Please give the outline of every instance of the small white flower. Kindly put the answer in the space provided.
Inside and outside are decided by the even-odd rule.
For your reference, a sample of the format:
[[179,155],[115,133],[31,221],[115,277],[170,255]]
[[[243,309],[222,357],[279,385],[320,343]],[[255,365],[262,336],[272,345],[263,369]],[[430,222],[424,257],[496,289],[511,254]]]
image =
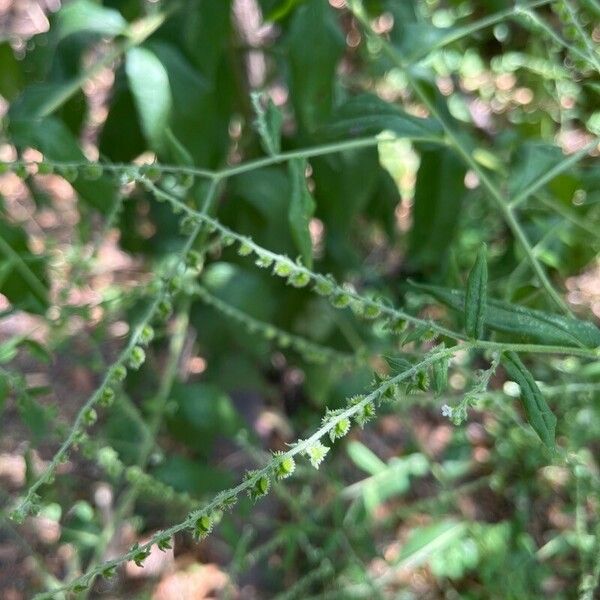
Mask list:
[[453,413],[453,408],[446,404],[444,405],[443,405],[441,410],[442,416],[446,417],[451,418]]

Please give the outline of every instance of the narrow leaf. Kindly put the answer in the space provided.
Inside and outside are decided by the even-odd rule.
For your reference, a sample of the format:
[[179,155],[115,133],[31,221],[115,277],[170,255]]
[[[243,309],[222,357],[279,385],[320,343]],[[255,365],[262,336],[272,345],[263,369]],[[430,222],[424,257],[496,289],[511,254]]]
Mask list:
[[547,404],[532,375],[514,352],[506,352],[502,358],[502,363],[509,377],[517,383],[521,390],[521,400],[529,423],[546,447],[550,449],[554,449],[555,439],[556,418]]
[[[458,229],[465,190],[464,179],[466,171],[459,156],[445,147],[421,151],[420,164],[417,174],[413,213],[413,223],[409,238],[409,259],[412,267],[421,270],[440,270],[448,259],[448,248],[452,245]],[[428,122],[423,119],[417,121]]]
[[407,113],[371,94],[362,94],[351,98],[336,109],[331,119],[317,130],[318,138],[324,141],[331,141],[353,137],[364,137],[378,134],[384,131],[391,131],[399,137],[424,137],[433,138],[442,136],[442,131],[438,123],[430,118],[419,118]]
[[314,213],[315,207],[315,202],[307,187],[305,176],[306,161],[303,159],[294,159],[289,162],[289,174],[291,181],[291,193],[289,213],[289,220],[291,231],[295,244],[301,255],[303,262],[308,268],[312,268],[312,243],[309,228],[310,220]]
[[486,245],[482,244],[472,269],[469,273],[465,298],[465,329],[468,336],[475,339],[481,339],[483,335],[483,331],[487,304],[487,287],[488,275],[486,257]]
[[72,34],[84,31],[92,32],[107,36],[115,36],[124,33],[127,27],[128,23],[117,10],[104,7],[97,3],[90,0],[76,0],[65,5],[58,13],[56,27],[58,38],[62,39]]
[[252,103],[257,116],[254,125],[260,136],[264,150],[270,155],[277,155],[280,151],[280,141],[283,116],[281,112],[275,105],[269,96],[267,98],[265,107],[261,99],[263,95],[258,93],[252,93],[251,96]]
[[[600,329],[591,322],[528,308],[518,305],[494,299],[488,299],[485,317],[485,326],[493,330],[509,334],[514,341],[539,343],[592,348],[600,347]],[[412,282],[413,286],[428,293],[445,305],[464,314],[465,291],[423,284],[419,284]]]
[[141,127],[148,144],[154,149],[160,149],[170,115],[172,103],[168,74],[160,59],[152,51],[142,48],[132,48],[127,52],[126,61],[126,72],[138,113]]

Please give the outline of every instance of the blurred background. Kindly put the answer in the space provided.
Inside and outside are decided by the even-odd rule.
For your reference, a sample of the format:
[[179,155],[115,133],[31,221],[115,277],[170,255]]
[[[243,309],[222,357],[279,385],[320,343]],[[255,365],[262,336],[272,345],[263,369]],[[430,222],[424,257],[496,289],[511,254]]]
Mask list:
[[[374,374],[393,373],[399,352],[418,357],[432,345],[419,337],[401,339],[304,289],[291,288],[230,248],[209,244],[199,281],[204,293],[174,292],[172,315],[157,329],[143,366],[128,376],[110,408],[103,408],[49,486],[40,487],[40,512],[19,525],[6,518],[9,510],[50,461],[80,409],[124,346],[147,301],[152,279],[172,269],[185,241],[170,205],[159,202],[124,169],[99,173],[71,167],[46,173],[33,165],[40,161],[145,165],[157,162],[217,170],[270,155],[256,128],[257,109],[279,122],[282,152],[391,131],[395,139],[310,158],[303,166],[307,184],[298,222],[294,173],[285,162],[249,170],[226,180],[213,211],[221,222],[275,252],[296,257],[364,293],[459,329],[457,317],[406,283],[408,279],[462,288],[481,242],[489,246],[490,296],[553,311],[507,226],[477,178],[451,149],[406,136],[407,118],[433,123],[403,74],[362,30],[343,0],[71,0],[0,0],[0,598],[21,600],[70,579],[178,521],[290,443],[317,430],[323,414],[370,387]],[[80,597],[177,599],[230,598],[574,598],[599,575],[600,364],[575,357],[543,356],[528,363],[559,420],[558,439],[570,461],[549,458],[514,401],[520,392],[499,368],[481,388],[489,357],[463,352],[453,358],[447,391],[439,398],[427,389],[403,397],[364,429],[356,428],[330,451],[319,471],[299,460],[296,473],[256,505],[245,496],[205,541],[178,534],[172,550],[152,552],[143,569],[130,562],[112,579],[100,580]],[[581,57],[590,51],[560,2],[534,2],[518,12],[505,0],[365,0],[373,29],[399,49],[442,113],[480,148],[477,160],[513,196],[600,133],[600,74]],[[519,206],[519,218],[539,260],[576,315],[597,323],[600,316],[600,176],[597,147]],[[168,172],[161,183],[196,207],[206,195],[206,180]],[[595,0],[580,1],[576,8],[593,50],[600,40],[600,7]],[[442,412],[442,405],[456,406],[467,393],[472,401],[468,421],[456,427]],[[326,362],[315,360],[296,339],[306,339],[327,351]],[[484,29],[480,20],[504,14]]]

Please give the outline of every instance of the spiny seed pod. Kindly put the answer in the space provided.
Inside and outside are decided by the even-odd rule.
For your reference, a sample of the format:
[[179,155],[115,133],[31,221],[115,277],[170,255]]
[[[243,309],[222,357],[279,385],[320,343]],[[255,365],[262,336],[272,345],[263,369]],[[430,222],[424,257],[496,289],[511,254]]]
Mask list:
[[168,283],[168,287],[169,293],[173,294],[173,295],[182,290],[183,284],[183,279],[178,275],[176,275],[170,279]]
[[[255,501],[269,493],[271,483],[269,477],[264,474],[256,479],[248,489],[247,493],[250,498]],[[250,471],[246,478],[250,478],[254,477],[254,473]]]
[[289,456],[283,456],[281,452],[275,455],[281,457],[277,463],[275,467],[275,475],[278,480],[281,480],[290,477],[294,473],[295,469],[295,461],[293,457]]
[[376,319],[381,313],[381,309],[379,306],[372,304],[364,304],[363,316],[368,319]]
[[335,283],[328,278],[320,276],[317,279],[313,289],[318,295],[324,296],[328,296],[332,294],[335,288]]
[[88,436],[84,431],[80,430],[80,431],[75,432],[73,439],[73,446],[76,447],[88,441],[89,437]]
[[288,335],[283,334],[278,336],[277,341],[278,345],[283,348],[286,348],[290,346],[292,340],[291,339]]
[[239,256],[247,256],[251,254],[252,254],[253,250],[252,246],[250,245],[249,241],[241,241],[237,252]]
[[157,307],[157,315],[159,319],[164,320],[168,319],[172,313],[173,307],[171,302],[167,299],[162,299],[159,303]]
[[197,224],[197,220],[191,215],[186,215],[180,220],[179,224],[179,228],[180,232],[184,235],[191,235],[194,231]]
[[487,288],[488,274],[486,258],[486,247],[483,243],[477,255],[476,260],[468,276],[465,298],[465,330],[468,336],[475,339],[482,339],[483,333],[487,303]]
[[225,233],[220,236],[220,241],[223,247],[228,247],[234,245],[236,241],[235,237],[230,234]]
[[154,338],[154,331],[152,327],[148,324],[143,326],[143,327],[138,338],[141,345],[148,345]]
[[329,432],[329,436],[332,442],[345,436],[348,432],[351,424],[349,418],[343,418],[339,420]]
[[271,326],[267,326],[264,331],[264,334],[265,338],[271,340],[276,338],[278,334],[278,330],[275,327]]
[[265,255],[261,255],[256,259],[255,263],[258,267],[263,268],[268,268],[272,265],[273,261],[274,260],[270,257]]
[[136,346],[132,348],[129,356],[128,363],[129,367],[134,370],[138,370],[142,365],[145,361],[146,357],[144,349],[140,346]]
[[408,321],[405,319],[400,317],[396,317],[388,320],[386,324],[386,329],[392,333],[397,334],[404,333],[408,325]]
[[396,385],[392,384],[386,385],[382,382],[380,385],[380,394],[378,399],[379,403],[392,401],[395,397],[396,393]]
[[100,406],[107,408],[111,406],[114,402],[115,394],[114,390],[110,387],[105,387],[102,391],[99,398],[98,402]]
[[93,425],[97,420],[97,415],[96,411],[92,408],[90,406],[83,414],[83,420],[85,425],[89,427]]
[[351,296],[345,293],[335,293],[330,299],[332,306],[339,309],[347,307],[350,303],[352,299]]
[[[362,405],[357,413],[353,417],[356,423],[362,428],[369,421],[373,419],[376,413],[375,407],[372,401],[369,401]],[[364,397],[359,395],[360,396],[355,396],[350,399],[349,404],[350,406],[362,403],[364,401]]]
[[83,176],[86,180],[93,181],[97,180],[101,178],[103,173],[103,169],[101,165],[96,163],[91,163],[86,165],[82,168],[82,172]]
[[127,184],[134,183],[140,179],[140,171],[138,167],[134,166],[127,166],[121,173],[121,184]]
[[122,365],[118,365],[113,368],[111,376],[111,380],[118,383],[124,381],[127,375],[127,369]]
[[150,554],[150,549],[141,549],[136,552],[135,553],[132,558],[133,562],[139,567],[143,567],[143,564],[146,559]]
[[304,452],[307,457],[308,457],[311,464],[317,470],[330,449],[319,441],[317,441],[306,449]]
[[103,569],[101,573],[101,576],[106,579],[109,579],[115,576],[116,572],[116,567],[114,564]]
[[283,261],[276,261],[273,271],[274,274],[281,277],[287,277],[291,275],[293,268],[291,264],[287,262]]
[[128,482],[132,484],[132,485],[136,485],[142,483],[144,476],[144,474],[140,467],[134,465],[127,468],[126,471],[125,476]]
[[198,270],[202,267],[203,263],[202,255],[198,252],[194,250],[190,250],[187,255],[185,259],[186,260],[186,264],[189,268]]
[[169,537],[163,537],[165,538],[160,538],[157,542],[157,547],[163,552],[172,548],[171,538]]
[[294,287],[299,288],[305,287],[310,281],[310,276],[307,272],[299,271],[295,271],[288,278],[287,282]]

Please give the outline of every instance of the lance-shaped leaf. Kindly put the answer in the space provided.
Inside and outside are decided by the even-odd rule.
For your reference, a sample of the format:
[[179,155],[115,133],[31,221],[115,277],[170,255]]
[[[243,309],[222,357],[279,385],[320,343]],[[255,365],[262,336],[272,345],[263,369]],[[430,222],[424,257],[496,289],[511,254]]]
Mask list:
[[483,243],[478,253],[473,267],[469,273],[465,297],[465,330],[468,336],[475,339],[481,339],[483,335],[483,331],[487,304],[487,287],[488,275],[486,257],[486,248]]
[[509,377],[519,385],[521,392],[521,400],[529,423],[546,447],[550,449],[554,449],[555,439],[556,417],[551,411],[533,377],[515,352],[506,352],[502,358],[502,363]]
[[260,136],[264,150],[271,156],[278,154],[280,151],[280,141],[283,116],[280,110],[276,107],[271,98],[267,98],[265,106],[261,100],[262,95],[258,93],[251,93],[251,99],[256,115],[254,126]]
[[[596,348],[600,346],[600,329],[591,322],[536,310],[494,299],[488,299],[485,317],[485,326],[493,330],[509,334],[514,341],[525,342],[535,342],[549,345],[553,344],[576,347]],[[423,284],[419,284],[412,282],[413,286],[426,292],[442,303],[457,311],[464,313],[465,297],[465,291]]]
[[146,139],[151,148],[156,149],[161,148],[171,111],[172,102],[169,78],[166,70],[159,58],[150,50],[143,48],[132,48],[127,52],[125,67],[127,77],[139,117],[140,125]]
[[315,202],[307,187],[305,176],[306,161],[303,159],[294,159],[289,162],[289,174],[291,182],[291,193],[289,213],[289,220],[292,236],[295,244],[301,255],[303,262],[308,268],[312,268],[312,244],[309,229],[310,220],[314,214],[315,206]]

